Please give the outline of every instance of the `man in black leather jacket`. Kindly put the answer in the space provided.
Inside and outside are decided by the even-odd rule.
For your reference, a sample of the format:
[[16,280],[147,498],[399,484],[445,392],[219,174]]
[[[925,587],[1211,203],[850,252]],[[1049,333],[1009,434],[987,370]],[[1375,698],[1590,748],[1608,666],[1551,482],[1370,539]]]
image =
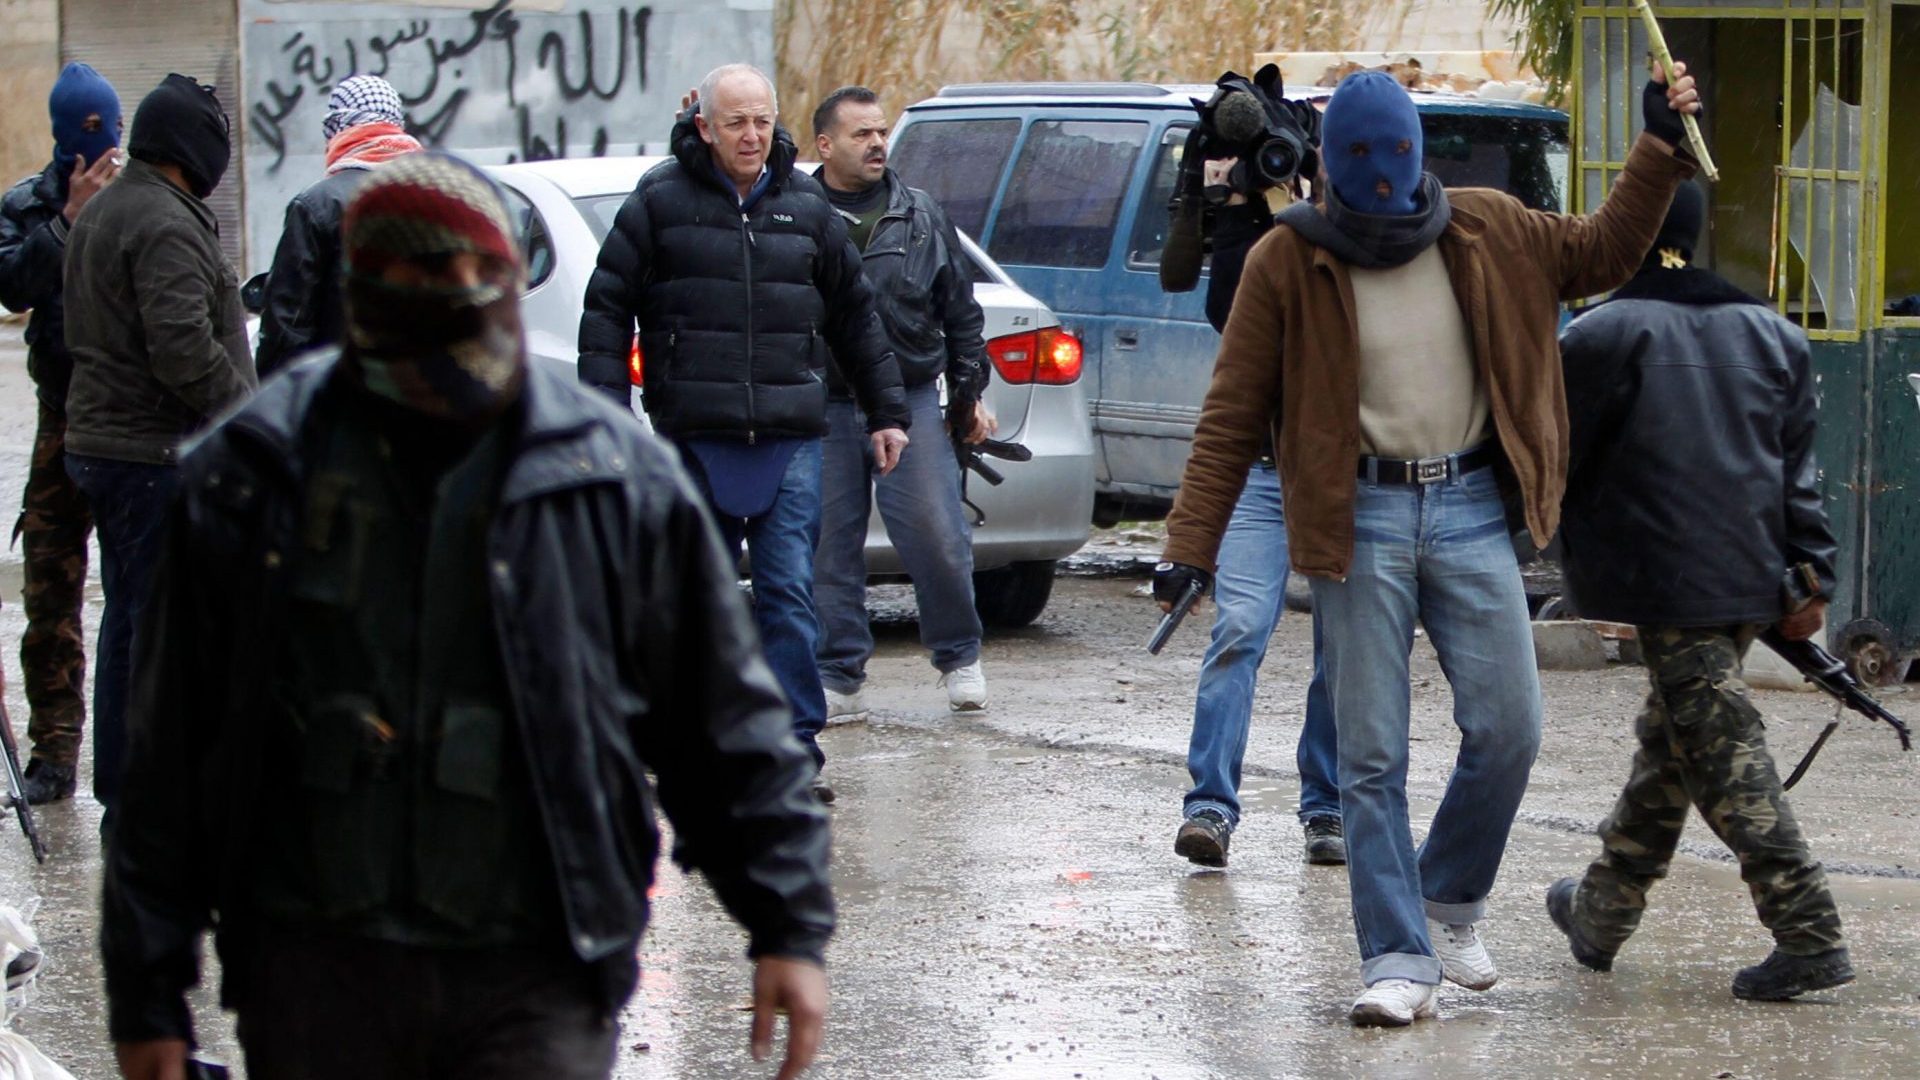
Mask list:
[[[816,147],[823,163],[816,176],[859,250],[901,372],[908,406],[923,438],[903,452],[898,469],[878,478],[864,437],[865,419],[841,379],[832,381],[822,486],[823,520],[814,587],[822,624],[819,664],[830,716],[856,716],[866,711],[860,695],[873,645],[864,601],[867,575],[864,551],[869,513],[876,503],[916,593],[921,635],[954,712],[985,709],[988,691],[980,663],[981,622],[975,608],[970,522],[962,505],[960,466],[947,440],[934,434],[947,427],[968,442],[982,442],[998,428],[982,398],[989,372],[983,337],[984,315],[975,299],[968,258],[948,217],[926,192],[910,187],[886,165],[888,121],[872,89],[848,85],[826,96],[813,114]],[[943,375],[948,393],[944,413],[939,399]]]
[[820,629],[813,595],[814,559],[821,528],[822,437],[827,433],[828,363],[836,364],[859,400],[877,470],[884,474],[897,465],[910,425],[901,379],[857,251],[817,182],[792,167],[798,151],[778,120],[772,80],[749,65],[733,63],[709,73],[672,131],[673,158],[644,175],[616,215],[587,288],[579,334],[578,377],[626,406],[631,398],[630,358],[636,339],[644,367],[644,407],[655,428],[680,448],[709,497],[725,540],[747,544],[752,566],[755,613],[769,661],[794,707],[795,730],[824,763],[815,737],[825,724],[826,704],[815,657]]
[[121,108],[114,87],[85,63],[69,63],[62,71],[49,98],[55,145],[53,160],[41,172],[18,183],[0,201],[0,304],[13,311],[32,311],[26,332],[29,372],[37,389],[38,419],[21,514],[14,533],[24,549],[22,601],[28,625],[22,637],[20,657],[30,715],[31,759],[26,768],[26,797],[34,805],[70,797],[75,789],[78,754],[87,713],[82,693],[87,666],[81,618],[93,521],[86,499],[65,471],[66,400],[73,364],[64,339],[63,267],[70,228],[86,204],[120,173]]
[[822,953],[834,926],[826,817],[807,790],[814,765],[795,738],[709,516],[670,449],[565,374],[528,364],[518,305],[524,272],[501,199],[480,171],[447,155],[418,153],[384,167],[364,184],[344,219],[351,346],[292,366],[185,455],[145,629],[124,808],[109,841],[102,924],[110,1031],[131,1080],[175,1076],[193,1033],[184,992],[198,979],[198,938],[216,924],[226,1006],[236,1010],[250,1075],[266,1077],[607,1077],[616,1057],[618,1012],[634,988],[658,846],[653,791],[673,824],[681,865],[700,868],[751,937],[757,1057],[766,1053],[778,1008],[792,1014],[786,1076],[810,1060],[827,1003]]
[[1854,979],[1832,894],[1794,819],[1740,673],[1744,655],[1760,630],[1775,623],[1789,640],[1816,634],[1834,585],[1834,544],[1821,499],[1813,450],[1817,405],[1806,334],[1761,302],[1691,261],[1705,211],[1699,187],[1681,186],[1645,268],[1609,300],[1575,320],[1561,336],[1570,420],[1571,463],[1561,528],[1566,584],[1582,616],[1634,624],[1653,687],[1635,727],[1639,742],[1627,786],[1600,831],[1604,850],[1582,879],[1564,878],[1550,889],[1547,908],[1582,964],[1604,972],[1638,925],[1649,887],[1665,873],[1692,804],[1733,852],[1776,949],[1763,963],[1737,972],[1731,987],[1735,997],[1778,1001]]

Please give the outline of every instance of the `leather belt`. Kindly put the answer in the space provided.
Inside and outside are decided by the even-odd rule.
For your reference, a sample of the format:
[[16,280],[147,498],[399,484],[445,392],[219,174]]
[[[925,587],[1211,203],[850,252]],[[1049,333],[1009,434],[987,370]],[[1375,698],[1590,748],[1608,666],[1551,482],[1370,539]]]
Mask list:
[[1493,440],[1488,440],[1473,448],[1453,454],[1413,460],[1362,456],[1358,463],[1358,477],[1377,483],[1423,485],[1455,479],[1471,471],[1493,464],[1497,456],[1497,443]]

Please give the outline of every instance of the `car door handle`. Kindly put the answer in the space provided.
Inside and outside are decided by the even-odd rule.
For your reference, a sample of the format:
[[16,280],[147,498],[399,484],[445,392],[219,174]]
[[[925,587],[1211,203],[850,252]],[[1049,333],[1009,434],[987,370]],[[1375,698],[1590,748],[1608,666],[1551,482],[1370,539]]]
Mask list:
[[1140,333],[1136,330],[1116,330],[1113,338],[1116,349],[1125,350],[1133,350],[1138,349],[1140,342]]

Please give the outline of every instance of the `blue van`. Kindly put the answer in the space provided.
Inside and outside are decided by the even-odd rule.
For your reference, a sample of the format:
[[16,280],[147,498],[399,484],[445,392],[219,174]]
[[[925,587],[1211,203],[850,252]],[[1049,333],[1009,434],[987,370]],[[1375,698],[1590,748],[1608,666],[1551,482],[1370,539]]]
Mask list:
[[[905,110],[892,143],[892,164],[909,183],[925,189],[1021,286],[1047,304],[1084,344],[1084,368],[1096,450],[1096,524],[1164,516],[1179,485],[1219,339],[1204,315],[1205,279],[1190,293],[1164,293],[1157,275],[1180,153],[1196,116],[1191,99],[1207,99],[1215,87],[1116,83],[1004,83],[950,86]],[[1543,106],[1442,93],[1414,93],[1425,131],[1426,166],[1448,186],[1504,189],[1537,209],[1558,211],[1569,202],[1568,115]],[[1288,88],[1288,98],[1324,101],[1330,88]]]

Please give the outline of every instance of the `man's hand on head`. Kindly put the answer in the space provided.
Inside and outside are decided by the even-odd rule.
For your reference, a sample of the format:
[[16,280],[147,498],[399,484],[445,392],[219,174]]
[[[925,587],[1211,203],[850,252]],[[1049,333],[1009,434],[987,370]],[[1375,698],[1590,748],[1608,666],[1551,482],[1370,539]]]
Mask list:
[[902,453],[908,444],[909,440],[907,432],[899,428],[886,428],[872,433],[870,437],[873,458],[877,475],[888,475],[898,464]]
[[75,222],[79,214],[86,204],[120,173],[121,168],[119,152],[115,149],[99,155],[90,166],[83,161],[77,161],[69,178],[69,192],[63,215],[69,225]]

